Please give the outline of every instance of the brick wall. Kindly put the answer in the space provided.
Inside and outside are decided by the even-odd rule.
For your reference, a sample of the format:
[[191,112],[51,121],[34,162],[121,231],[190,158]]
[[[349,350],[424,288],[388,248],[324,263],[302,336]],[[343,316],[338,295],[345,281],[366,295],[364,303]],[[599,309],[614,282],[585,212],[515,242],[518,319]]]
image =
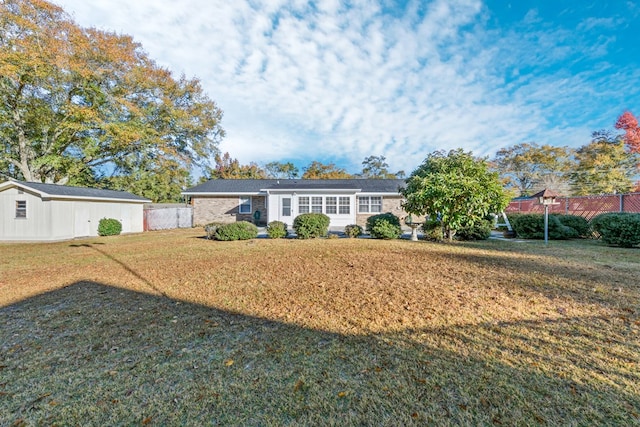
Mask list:
[[201,226],[213,222],[228,223],[245,220],[246,221],[254,222],[253,214],[257,210],[261,212],[260,221],[263,222],[267,220],[266,197],[262,196],[252,196],[252,211],[248,214],[239,214],[239,196],[214,196],[208,197],[198,196],[192,198],[193,212],[193,222],[194,226]]

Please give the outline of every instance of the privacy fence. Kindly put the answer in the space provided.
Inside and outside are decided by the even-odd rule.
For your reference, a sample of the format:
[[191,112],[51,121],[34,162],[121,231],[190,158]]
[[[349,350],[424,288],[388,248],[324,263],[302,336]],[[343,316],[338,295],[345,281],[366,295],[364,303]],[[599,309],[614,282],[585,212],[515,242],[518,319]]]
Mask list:
[[[631,193],[627,194],[599,195],[585,196],[563,197],[556,198],[556,204],[550,206],[549,213],[578,215],[589,220],[600,213],[620,212],[640,213],[640,193]],[[513,200],[505,210],[506,214],[513,213],[544,213],[544,207],[539,202],[537,198],[525,198],[521,199]]]
[[144,231],[182,228],[188,228],[192,227],[192,207],[181,204],[151,204],[144,207]]

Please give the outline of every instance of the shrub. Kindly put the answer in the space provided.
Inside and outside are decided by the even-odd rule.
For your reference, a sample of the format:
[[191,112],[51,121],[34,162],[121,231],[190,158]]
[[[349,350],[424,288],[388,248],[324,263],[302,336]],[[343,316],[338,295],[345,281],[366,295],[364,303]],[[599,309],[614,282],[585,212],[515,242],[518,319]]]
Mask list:
[[441,241],[444,239],[444,235],[441,221],[435,219],[427,218],[423,224],[422,223],[422,228],[425,240]]
[[490,237],[493,226],[493,222],[487,219],[483,219],[471,225],[461,227],[456,230],[455,238],[459,240],[485,240]]
[[254,224],[246,221],[240,221],[232,223],[220,225],[216,228],[214,236],[216,240],[224,241],[245,240],[256,238],[258,234],[258,229]]
[[368,218],[366,225],[367,230],[373,238],[382,239],[394,239],[399,238],[402,233],[400,222],[399,218],[391,213],[385,213],[383,214],[375,215]]
[[[544,239],[544,214],[521,214],[510,218],[512,227],[519,238],[529,239]],[[557,217],[553,215],[549,215],[548,220],[548,230],[550,239],[559,240],[568,239],[578,237],[578,233],[575,229],[563,225]]]
[[585,238],[592,236],[592,231],[588,221],[584,218],[580,216],[574,215],[568,215],[554,214],[553,216],[559,219],[562,225],[570,227],[574,229],[577,233],[578,237]]
[[304,239],[322,237],[327,235],[330,219],[327,215],[319,213],[306,213],[298,216],[294,219],[293,226],[298,238]]
[[275,239],[279,238],[283,238],[287,237],[289,233],[288,228],[286,223],[279,221],[273,221],[268,224],[266,230],[269,238]]
[[119,235],[122,231],[122,225],[120,221],[116,219],[110,218],[103,218],[99,221],[98,232],[99,236],[108,236]]
[[634,213],[605,213],[597,216],[592,219],[590,223],[591,227],[597,232],[605,243],[628,248],[640,244],[640,214]]
[[210,223],[204,226],[204,229],[206,234],[206,238],[209,239],[214,239],[217,228],[225,224],[221,223],[213,222],[215,223]]
[[363,234],[363,228],[360,226],[356,224],[351,224],[346,226],[344,231],[347,237],[352,238],[357,238]]

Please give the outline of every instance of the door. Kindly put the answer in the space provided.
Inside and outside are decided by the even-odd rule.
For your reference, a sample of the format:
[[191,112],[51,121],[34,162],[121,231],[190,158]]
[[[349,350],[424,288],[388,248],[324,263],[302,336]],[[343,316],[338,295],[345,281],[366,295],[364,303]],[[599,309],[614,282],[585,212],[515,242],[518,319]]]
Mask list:
[[74,237],[85,237],[90,235],[90,211],[88,206],[82,202],[76,202],[74,208]]

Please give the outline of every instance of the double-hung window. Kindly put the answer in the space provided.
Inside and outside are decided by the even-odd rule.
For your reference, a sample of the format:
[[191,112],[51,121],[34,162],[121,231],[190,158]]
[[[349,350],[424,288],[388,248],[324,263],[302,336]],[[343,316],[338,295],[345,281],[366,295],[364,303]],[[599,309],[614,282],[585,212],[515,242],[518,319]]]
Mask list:
[[325,202],[325,213],[328,214],[337,214],[337,197],[326,197]]
[[309,201],[310,201],[308,196],[302,196],[298,198],[298,212],[301,214],[310,212],[310,206]]
[[311,212],[314,213],[322,213],[323,211],[323,197],[319,197],[315,196],[311,198]]
[[20,201],[16,201],[16,210],[15,217],[18,218],[26,218],[27,216],[27,204],[26,200],[18,200]]
[[239,205],[239,213],[242,214],[250,214],[252,210],[251,201],[251,197],[249,196],[245,197],[241,196],[240,198]]
[[378,213],[382,212],[382,196],[362,196],[358,198],[358,213]]
[[350,198],[348,197],[339,197],[339,214],[350,214]]

